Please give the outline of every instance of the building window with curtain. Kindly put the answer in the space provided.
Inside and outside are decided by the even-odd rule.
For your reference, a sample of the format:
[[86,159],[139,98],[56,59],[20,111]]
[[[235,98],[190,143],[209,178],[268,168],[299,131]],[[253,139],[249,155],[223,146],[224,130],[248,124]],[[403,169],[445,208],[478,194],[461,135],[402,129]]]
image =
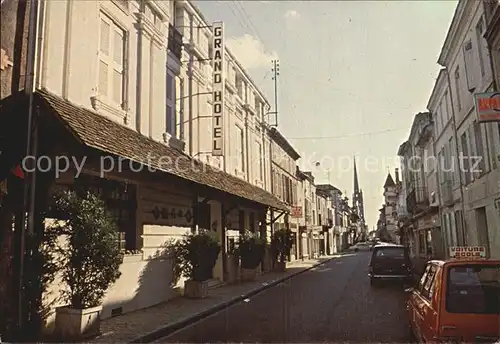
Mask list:
[[262,145],[258,142],[256,142],[257,150],[257,159],[258,167],[257,165],[258,176],[258,180],[262,181],[263,179],[263,166],[262,149]]
[[167,80],[166,91],[167,95],[166,114],[166,132],[175,137],[176,135],[176,93],[176,78],[174,74],[169,69],[167,72]]
[[461,111],[462,108],[461,99],[460,75],[460,71],[459,67],[461,66],[457,66],[454,73],[455,83],[456,100],[457,102],[458,111]]
[[242,128],[238,126],[236,126],[236,136],[235,134],[236,142],[235,146],[236,148],[237,170],[241,172],[245,172],[245,161],[244,140],[244,133]]

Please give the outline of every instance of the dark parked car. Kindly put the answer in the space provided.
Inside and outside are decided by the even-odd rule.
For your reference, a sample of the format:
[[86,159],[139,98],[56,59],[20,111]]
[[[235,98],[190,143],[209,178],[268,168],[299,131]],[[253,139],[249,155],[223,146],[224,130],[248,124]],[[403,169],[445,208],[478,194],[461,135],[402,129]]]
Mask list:
[[369,276],[371,285],[375,285],[378,280],[392,280],[411,281],[412,277],[412,268],[408,250],[406,247],[400,245],[390,244],[374,245],[371,261],[369,267]]

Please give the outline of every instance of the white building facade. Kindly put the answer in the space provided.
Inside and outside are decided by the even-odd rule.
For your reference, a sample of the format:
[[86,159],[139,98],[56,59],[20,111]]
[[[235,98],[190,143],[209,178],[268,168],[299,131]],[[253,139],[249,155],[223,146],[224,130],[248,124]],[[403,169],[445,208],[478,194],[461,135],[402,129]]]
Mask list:
[[498,214],[498,200],[500,196],[500,163],[498,159],[500,152],[500,128],[497,122],[479,123],[474,104],[474,95],[480,93],[494,90],[491,56],[485,37],[486,30],[490,16],[484,10],[490,8],[484,2],[467,0],[459,2],[453,19],[439,57],[438,63],[446,69],[451,92],[452,114],[455,125],[455,139],[458,145],[459,154],[465,157],[461,175],[465,219],[464,224],[465,229],[464,244],[485,246],[492,257],[500,257],[500,218]]
[[[213,272],[213,283],[222,283],[226,277],[224,257],[231,231],[250,230],[265,235],[269,208],[264,203],[275,204],[280,212],[287,212],[289,207],[265,190],[270,190],[270,143],[263,117],[267,102],[231,54],[226,52],[228,72],[226,96],[224,160],[217,156],[207,162],[221,169],[207,169],[193,158],[206,161],[212,150],[212,97],[201,94],[212,89],[212,71],[208,60],[211,37],[202,16],[189,1],[80,1],[62,0],[58,1],[39,1],[37,37],[34,41],[35,99],[45,117],[56,118],[68,132],[61,138],[57,145],[69,150],[76,141],[84,147],[78,154],[91,152],[100,158],[101,165],[86,164],[80,177],[75,177],[73,169],[56,181],[54,188],[70,188],[79,183],[107,198],[106,202],[112,204],[110,211],[117,217],[119,240],[125,255],[120,278],[108,291],[103,302],[102,317],[128,312],[163,302],[178,295],[172,286],[171,259],[162,257],[165,242],[200,229],[214,231],[220,240],[222,251]],[[126,168],[114,166],[104,173],[102,163],[112,156],[119,158]],[[54,283],[49,293],[57,296],[60,286]],[[133,171],[131,161],[142,165],[141,171]],[[46,325],[50,331],[54,319],[52,315]],[[231,84],[236,90],[230,97]],[[191,34],[186,36],[186,26]]]
[[[223,153],[220,157],[213,154],[213,123],[212,119],[213,101],[213,23],[207,21],[197,7],[189,1],[175,1],[175,15],[173,24],[182,35],[185,48],[183,54],[183,62],[178,82],[184,92],[178,97],[184,99],[182,111],[176,111],[177,116],[174,120],[182,130],[183,136],[176,130],[174,134],[185,141],[185,151],[191,156],[215,166],[248,182],[271,191],[270,170],[270,148],[269,129],[265,121],[265,115],[270,108],[270,104],[225,44],[223,54],[223,85],[224,101],[222,134],[223,140]],[[187,135],[191,130],[194,135]],[[223,38],[226,31],[222,31]]]

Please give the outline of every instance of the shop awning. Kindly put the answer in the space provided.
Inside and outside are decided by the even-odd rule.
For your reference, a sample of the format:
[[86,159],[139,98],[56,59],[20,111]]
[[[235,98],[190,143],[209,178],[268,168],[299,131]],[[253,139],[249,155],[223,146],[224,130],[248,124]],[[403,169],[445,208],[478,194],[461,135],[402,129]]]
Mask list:
[[[268,192],[227,173],[202,163],[177,150],[155,141],[131,129],[95,113],[90,110],[74,104],[57,96],[46,90],[37,90],[35,94],[37,103],[49,112],[58,117],[67,128],[86,146],[134,161],[198,184],[202,185],[283,211],[289,211],[288,206]],[[177,162],[174,164],[160,164],[165,160]]]

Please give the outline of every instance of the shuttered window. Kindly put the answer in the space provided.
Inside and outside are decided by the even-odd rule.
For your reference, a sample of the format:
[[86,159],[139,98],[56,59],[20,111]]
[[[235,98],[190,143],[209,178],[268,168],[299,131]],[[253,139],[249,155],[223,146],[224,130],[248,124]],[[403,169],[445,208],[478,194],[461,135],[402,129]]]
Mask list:
[[127,36],[126,31],[124,30],[103,13],[101,13],[100,18],[99,64],[99,70],[98,93],[108,103],[124,108],[124,93],[126,64],[125,55]]

